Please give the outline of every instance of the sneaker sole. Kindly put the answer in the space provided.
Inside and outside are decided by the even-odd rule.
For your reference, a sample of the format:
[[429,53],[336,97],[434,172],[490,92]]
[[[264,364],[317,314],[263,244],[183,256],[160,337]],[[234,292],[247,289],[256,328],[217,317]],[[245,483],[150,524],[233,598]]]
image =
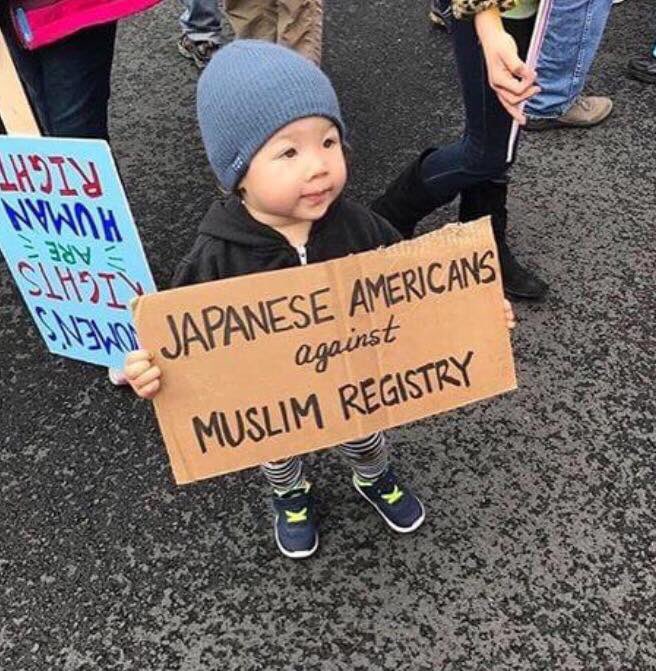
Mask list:
[[353,482],[354,487],[359,494],[373,507],[392,530],[402,534],[411,533],[419,528],[425,520],[425,509],[422,502],[419,499],[418,502],[421,508],[421,516],[409,527],[400,527],[391,522],[387,516],[382,512],[379,506],[366,496],[357,483]]
[[200,60],[193,54],[188,51],[178,43],[177,47],[179,54],[183,56],[184,58],[193,62],[196,67],[200,70],[204,69],[207,64]]
[[524,293],[508,289],[504,287],[504,293],[508,300],[524,300],[536,302],[540,302],[544,301],[546,297],[549,292],[548,288],[543,292],[539,294],[532,294]]
[[277,521],[277,516],[274,525],[274,534],[276,543],[279,550],[286,557],[293,559],[303,559],[312,556],[318,548],[319,542],[319,538],[318,534],[315,534],[315,542],[313,547],[307,550],[289,551],[281,544],[279,537],[276,523]]
[[446,24],[444,20],[436,13],[431,11],[429,14],[429,20],[433,27],[441,29],[446,29]]
[[656,76],[642,73],[627,68],[627,75],[631,78],[635,80],[650,84],[656,84]]
[[194,58],[192,54],[188,51],[178,42],[177,44],[177,48],[180,55],[181,55],[186,59],[190,60],[194,60]]
[[613,107],[611,106],[603,116],[593,121],[571,122],[563,122],[558,119],[548,120],[540,120],[543,122],[535,125],[530,125],[530,123],[524,126],[524,130],[531,132],[537,132],[547,130],[574,128],[592,128],[604,122],[612,113]]

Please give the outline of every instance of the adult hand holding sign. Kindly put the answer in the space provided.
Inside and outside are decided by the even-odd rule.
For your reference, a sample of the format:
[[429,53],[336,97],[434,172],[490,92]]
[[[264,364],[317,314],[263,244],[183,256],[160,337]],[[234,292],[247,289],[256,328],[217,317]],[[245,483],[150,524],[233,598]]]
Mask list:
[[495,91],[500,102],[509,114],[520,124],[525,124],[525,119],[521,103],[540,91],[536,84],[536,71],[519,58],[517,46],[512,36],[504,29],[499,10],[495,7],[476,14],[474,19],[477,33],[484,53],[490,87]]

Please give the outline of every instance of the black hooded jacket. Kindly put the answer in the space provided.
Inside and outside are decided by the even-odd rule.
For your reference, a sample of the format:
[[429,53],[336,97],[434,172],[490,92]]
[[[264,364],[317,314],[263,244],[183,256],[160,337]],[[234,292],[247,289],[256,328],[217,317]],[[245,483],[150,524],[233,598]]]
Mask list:
[[[299,250],[292,246],[281,233],[255,220],[235,196],[224,203],[218,201],[213,204],[201,223],[198,236],[192,249],[179,264],[173,276],[172,286],[176,287],[254,273],[281,269],[301,265]],[[308,263],[320,262],[393,244],[401,240],[399,233],[383,218],[362,206],[340,196],[331,206],[324,217],[313,223],[304,252]]]

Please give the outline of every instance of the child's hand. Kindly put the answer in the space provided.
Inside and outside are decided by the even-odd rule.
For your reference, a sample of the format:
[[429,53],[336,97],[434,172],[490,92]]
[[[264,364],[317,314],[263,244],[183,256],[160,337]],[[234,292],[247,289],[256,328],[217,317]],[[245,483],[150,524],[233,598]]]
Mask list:
[[477,33],[482,46],[487,68],[489,85],[495,92],[500,102],[509,114],[521,124],[525,124],[525,117],[521,109],[522,102],[540,91],[539,87],[535,85],[536,73],[519,58],[516,44],[512,36],[505,31],[498,10],[493,8],[477,14],[474,19]]
[[128,354],[125,361],[124,372],[127,379],[136,394],[142,398],[151,399],[157,394],[160,388],[160,383],[161,371],[158,366],[152,364],[152,357],[151,353],[145,350],[136,350]]
[[504,312],[506,319],[507,329],[513,329],[516,325],[516,321],[513,309],[511,304],[508,300],[504,298]]

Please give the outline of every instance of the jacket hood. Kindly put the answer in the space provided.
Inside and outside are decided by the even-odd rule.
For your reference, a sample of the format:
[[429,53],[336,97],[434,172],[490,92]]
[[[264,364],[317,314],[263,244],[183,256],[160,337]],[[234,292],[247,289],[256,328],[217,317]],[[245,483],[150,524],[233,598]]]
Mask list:
[[[221,240],[247,247],[268,247],[284,245],[289,245],[286,238],[278,231],[254,219],[236,196],[231,196],[224,202],[218,201],[214,202],[200,224],[199,233]],[[323,225],[327,221],[333,218],[340,199],[331,205],[325,216],[313,224],[311,234],[314,235]]]

